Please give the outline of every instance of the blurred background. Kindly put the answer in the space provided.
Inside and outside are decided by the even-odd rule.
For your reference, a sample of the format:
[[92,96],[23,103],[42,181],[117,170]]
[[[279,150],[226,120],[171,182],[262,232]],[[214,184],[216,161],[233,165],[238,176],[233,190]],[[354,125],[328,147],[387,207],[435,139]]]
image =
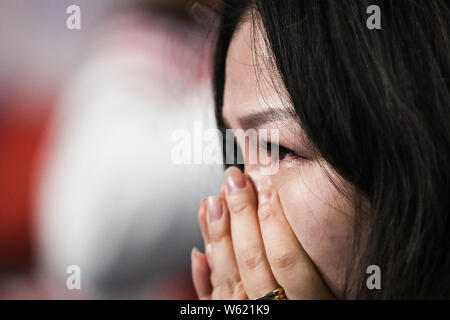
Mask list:
[[[153,0],[71,0],[1,0],[0,8],[0,299],[195,299],[190,276],[190,253],[193,246],[202,247],[196,215],[201,200],[211,194],[217,194],[223,177],[222,165],[194,164],[174,164],[170,156],[174,145],[171,135],[180,127],[193,132],[195,122],[201,123],[203,128],[215,128],[211,84],[211,58],[215,24],[214,1]],[[66,269],[74,264],[81,270],[81,289],[69,290],[66,284],[69,274]],[[69,29],[66,23],[71,14],[66,11],[71,4],[80,7],[80,29]]]

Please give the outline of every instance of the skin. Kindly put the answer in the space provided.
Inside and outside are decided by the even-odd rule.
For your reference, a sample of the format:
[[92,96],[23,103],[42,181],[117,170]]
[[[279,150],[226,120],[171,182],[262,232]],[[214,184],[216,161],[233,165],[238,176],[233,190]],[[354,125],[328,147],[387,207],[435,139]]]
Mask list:
[[[284,114],[281,109],[287,108],[269,76],[272,71],[259,61],[266,53],[262,41],[255,40],[251,22],[243,22],[236,32],[231,42],[226,64],[226,78],[222,116],[230,128],[237,129],[279,129],[279,145],[294,151],[281,153],[276,173],[263,176],[261,160],[250,164],[248,155],[251,149],[258,147],[247,143],[244,137],[237,136],[237,141],[244,153],[245,173],[241,173],[236,167],[226,171],[226,179],[218,197],[211,197],[201,204],[198,217],[207,250],[204,255],[195,248],[192,253],[192,267],[194,284],[200,299],[254,299],[264,295],[278,287],[283,287],[288,299],[326,299],[343,296],[343,283],[347,257],[351,249],[352,220],[353,212],[352,206],[339,192],[331,181],[339,181],[337,177],[323,160],[315,152],[295,118],[277,116],[256,121],[253,115],[270,109],[277,115]],[[219,206],[222,212],[219,219],[211,219]],[[236,188],[236,180],[245,182],[244,188]]]

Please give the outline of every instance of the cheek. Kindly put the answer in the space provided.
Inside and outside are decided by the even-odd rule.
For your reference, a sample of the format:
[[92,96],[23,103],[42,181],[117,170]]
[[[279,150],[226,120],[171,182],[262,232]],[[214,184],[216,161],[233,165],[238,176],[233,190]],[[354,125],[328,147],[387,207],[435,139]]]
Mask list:
[[279,192],[281,201],[287,218],[291,227],[305,250],[318,268],[331,290],[339,296],[342,294],[344,275],[346,264],[346,259],[351,248],[351,231],[352,211],[349,205],[334,187],[318,165],[310,164],[288,169],[281,169],[277,175],[272,177],[272,182]]

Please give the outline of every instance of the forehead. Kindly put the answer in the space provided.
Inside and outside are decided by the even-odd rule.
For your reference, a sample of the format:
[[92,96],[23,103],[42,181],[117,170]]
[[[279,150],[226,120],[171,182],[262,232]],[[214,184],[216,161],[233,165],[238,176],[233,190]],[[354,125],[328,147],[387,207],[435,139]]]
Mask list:
[[240,24],[233,37],[228,51],[226,63],[226,80],[224,92],[224,102],[222,112],[223,117],[227,119],[231,122],[235,119],[249,113],[261,111],[263,103],[278,104],[276,91],[268,80],[268,69],[266,63],[261,63],[265,55],[266,57],[264,42],[258,28],[254,28],[252,21],[245,21]]

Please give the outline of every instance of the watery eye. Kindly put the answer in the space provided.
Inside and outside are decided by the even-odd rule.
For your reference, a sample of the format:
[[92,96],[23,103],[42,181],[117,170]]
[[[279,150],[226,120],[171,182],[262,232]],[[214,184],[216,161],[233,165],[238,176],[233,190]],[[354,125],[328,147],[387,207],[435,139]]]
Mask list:
[[274,148],[278,148],[278,153],[280,162],[281,161],[285,161],[293,159],[302,158],[304,158],[293,151],[289,149],[279,145],[270,143],[271,142],[263,142],[259,145],[267,151],[268,155],[271,155]]
[[294,158],[298,155],[294,153],[294,152],[286,148],[282,147],[280,147],[279,152],[279,157],[280,161],[283,161],[288,160]]

